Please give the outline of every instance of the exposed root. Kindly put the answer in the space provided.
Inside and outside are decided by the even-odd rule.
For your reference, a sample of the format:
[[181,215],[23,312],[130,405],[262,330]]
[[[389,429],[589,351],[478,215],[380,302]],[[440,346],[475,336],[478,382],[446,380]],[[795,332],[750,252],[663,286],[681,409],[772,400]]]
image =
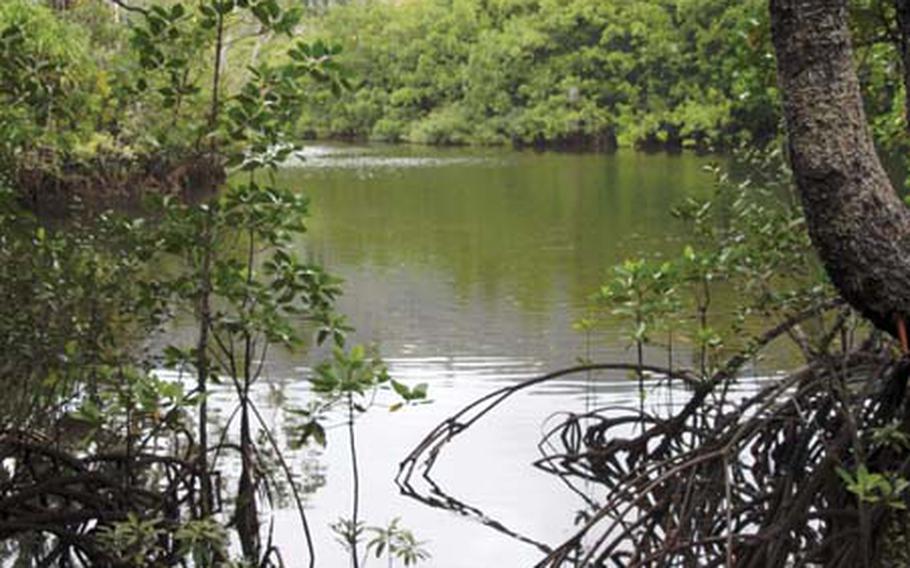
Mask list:
[[[750,356],[820,311],[816,310],[798,315],[768,331],[706,380],[697,380],[691,372],[646,367],[648,372],[684,380],[694,391],[688,402],[664,416],[627,409],[608,408],[582,414],[568,413],[546,433],[540,446],[544,455],[535,466],[559,476],[571,486],[579,479],[603,488],[603,502],[581,493],[591,510],[572,538],[547,552],[537,567],[584,566],[872,566],[887,562],[884,536],[903,521],[906,496],[870,486],[859,499],[859,471],[880,476],[895,488],[910,475],[910,408],[905,401],[910,358],[897,358],[875,338],[856,347],[845,317],[835,317],[803,369],[768,379],[758,393],[735,400],[728,388]],[[569,374],[593,370],[635,369],[634,365],[606,364],[577,367],[548,374],[489,394],[438,425],[401,464],[398,481],[404,493],[428,503],[470,515],[513,537],[513,532],[487,519],[479,510],[445,495],[430,474],[443,446],[515,392]],[[430,491],[415,491],[411,481],[418,464]],[[831,346],[839,336],[841,340],[836,352]]]
[[121,206],[139,206],[148,195],[167,195],[178,196],[191,201],[213,195],[227,181],[224,165],[216,156],[204,153],[189,155],[178,160],[165,156],[126,156],[115,154],[100,154],[88,162],[70,161],[49,152],[37,152],[25,158],[14,173],[14,185],[24,206],[32,210],[48,213],[66,212],[77,202],[88,209],[108,208],[113,204]]
[[100,529],[126,520],[130,514],[145,519],[156,519],[165,524],[178,525],[182,516],[195,507],[199,475],[195,460],[148,453],[139,454],[111,453],[82,457],[60,450],[26,432],[9,431],[0,433],[0,521],[0,540],[4,541],[28,534],[50,537],[53,545],[39,563],[66,562],[76,559],[89,566],[115,566],[119,561],[99,546],[98,533]]

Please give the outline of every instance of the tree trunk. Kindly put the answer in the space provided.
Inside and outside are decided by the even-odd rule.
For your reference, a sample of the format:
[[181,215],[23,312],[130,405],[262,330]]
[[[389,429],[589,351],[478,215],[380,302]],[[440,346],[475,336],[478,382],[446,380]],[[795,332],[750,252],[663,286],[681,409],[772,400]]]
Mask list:
[[847,0],[770,0],[771,24],[789,139],[789,156],[806,217],[809,233],[833,283],[847,301],[880,328],[894,334],[896,317],[910,317],[910,212],[894,191],[876,153],[866,119],[853,60],[847,18]]

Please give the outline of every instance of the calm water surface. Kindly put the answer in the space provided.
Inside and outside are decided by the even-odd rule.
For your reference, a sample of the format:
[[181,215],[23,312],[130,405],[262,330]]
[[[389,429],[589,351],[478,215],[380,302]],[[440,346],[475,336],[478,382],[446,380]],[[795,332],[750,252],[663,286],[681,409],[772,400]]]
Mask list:
[[[709,159],[690,155],[672,156],[622,152],[611,156],[392,147],[321,146],[308,148],[305,159],[281,172],[280,182],[300,188],[312,198],[312,218],[301,251],[347,281],[340,308],[357,328],[356,340],[378,344],[394,377],[409,383],[428,382],[434,403],[390,414],[380,403],[359,421],[357,428],[362,474],[362,518],[377,526],[397,517],[423,541],[434,557],[424,566],[459,568],[530,566],[541,557],[538,550],[455,513],[433,509],[400,495],[393,481],[398,463],[433,426],[475,398],[500,386],[567,365],[585,354],[585,340],[571,328],[611,264],[638,253],[674,255],[682,248],[682,228],[667,211],[687,195],[708,195],[712,180],[702,169]],[[571,533],[581,501],[556,479],[529,467],[539,455],[536,445],[548,417],[558,412],[611,404],[637,405],[635,384],[622,374],[574,378],[517,395],[449,446],[436,466],[436,480],[447,492],[521,534],[554,546]],[[309,499],[309,517],[315,533],[319,567],[343,567],[349,564],[327,525],[350,513],[350,479],[346,441],[342,428],[333,428],[326,451],[297,456],[294,464],[316,487]],[[268,370],[270,385],[258,393],[279,427],[281,405],[308,399],[304,377],[315,353],[307,357],[280,356]],[[292,567],[303,565],[305,547],[296,515],[280,510],[275,535]],[[599,360],[628,360],[631,355],[616,329],[597,337],[590,349]],[[385,566],[385,560],[370,559],[366,566]]]

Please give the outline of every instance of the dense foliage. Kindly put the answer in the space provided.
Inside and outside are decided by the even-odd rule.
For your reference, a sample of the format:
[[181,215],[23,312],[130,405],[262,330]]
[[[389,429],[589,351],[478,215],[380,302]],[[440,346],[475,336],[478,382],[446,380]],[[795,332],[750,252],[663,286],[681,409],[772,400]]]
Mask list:
[[[315,552],[303,504],[301,480],[283,454],[288,446],[309,443],[334,405],[346,402],[354,475],[351,517],[341,519],[354,566],[367,551],[366,533],[377,532],[368,549],[411,564],[428,556],[414,537],[396,523],[389,528],[367,527],[359,516],[354,418],[368,408],[380,387],[396,392],[403,406],[426,398],[426,389],[392,382],[378,357],[366,360],[364,347],[345,347],[346,323],[333,309],[340,283],[317,264],[298,259],[293,248],[305,228],[308,200],[295,188],[274,185],[274,170],[299,147],[292,138],[307,80],[339,90],[346,84],[334,59],[339,49],[293,37],[302,11],[284,8],[275,0],[208,0],[196,3],[64,2],[62,12],[25,0],[0,5],[0,125],[0,257],[3,261],[0,320],[0,380],[5,386],[0,424],[0,556],[25,563],[102,566],[196,565],[285,565],[262,526],[266,513],[293,497],[313,567]],[[272,345],[292,350],[308,342],[333,344],[334,360],[314,371],[314,402],[308,409],[285,408],[284,435],[263,419],[253,399]],[[242,73],[227,73],[232,45],[261,47],[279,35],[282,55],[259,61],[253,56]],[[42,202],[45,191],[62,189],[69,215],[55,225],[21,207]],[[104,212],[113,188],[147,199],[139,217]],[[222,424],[208,410],[209,387],[219,384],[232,395],[232,415]],[[181,315],[196,325],[196,338],[168,338],[167,325]],[[240,550],[229,549],[227,527],[232,529]],[[325,446],[325,435],[311,440]]]
[[[297,135],[441,144],[501,144],[608,149],[617,146],[715,149],[768,142],[778,136],[780,120],[765,1],[663,0],[648,3],[613,0],[435,0],[396,2],[365,0],[317,8],[296,2],[280,1],[282,21],[271,21],[266,9],[232,16],[224,27],[220,74],[225,89],[240,89],[255,68],[287,60],[290,29],[323,43],[322,55],[338,61],[349,73],[353,89],[338,89],[346,83],[312,82],[292,114],[274,118],[294,124]],[[0,27],[6,31],[0,47],[8,54],[0,71],[3,128],[2,155],[30,153],[49,146],[66,150],[58,162],[112,154],[119,156],[172,155],[203,148],[215,137],[226,140],[216,124],[209,124],[213,60],[209,57],[218,39],[212,13],[190,9],[170,0],[148,20],[100,0],[77,0],[59,15],[29,0],[13,0],[0,7]],[[876,137],[894,150],[904,135],[904,90],[899,80],[900,50],[892,32],[895,16],[891,1],[857,0],[853,2],[858,64]],[[150,3],[143,0],[124,4],[142,10]],[[47,93],[56,93],[58,105],[48,106]]]
[[762,22],[763,2],[691,1],[630,2],[593,0],[433,0],[425,2],[365,2],[332,8],[312,25],[320,35],[335,38],[350,46],[345,61],[361,80],[360,87],[331,105],[328,112],[311,112],[303,125],[314,133],[427,143],[538,144],[609,147],[619,144],[699,145],[703,147],[744,137],[765,138],[775,130],[773,67]]
[[[642,2],[618,0],[434,0],[397,2],[366,0],[333,7],[308,22],[308,34],[344,43],[347,52],[341,58],[358,80],[358,87],[335,101],[324,91],[315,92],[300,127],[308,135],[439,144],[502,144],[609,149],[614,146],[714,149],[768,142],[779,134],[778,96],[765,1],[661,0]],[[901,134],[904,92],[895,74],[901,61],[893,34],[882,30],[895,24],[892,2],[857,0],[853,3],[858,42],[857,55],[873,125],[880,138]]]

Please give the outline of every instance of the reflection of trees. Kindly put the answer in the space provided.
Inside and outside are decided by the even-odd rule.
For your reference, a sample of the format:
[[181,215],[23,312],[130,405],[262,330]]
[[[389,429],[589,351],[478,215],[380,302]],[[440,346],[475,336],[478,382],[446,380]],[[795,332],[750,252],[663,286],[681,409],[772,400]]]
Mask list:
[[333,261],[358,266],[370,264],[384,269],[404,265],[433,267],[450,276],[459,297],[514,298],[518,305],[533,308],[564,287],[574,304],[581,303],[599,282],[603,268],[634,250],[640,250],[643,239],[655,253],[677,247],[666,239],[674,232],[668,225],[667,206],[702,188],[701,160],[692,156],[643,156],[621,153],[614,156],[572,155],[533,155],[504,152],[502,161],[470,162],[393,170],[375,167],[366,178],[344,169],[283,175],[307,175],[306,191],[313,196],[315,213],[310,244]]

